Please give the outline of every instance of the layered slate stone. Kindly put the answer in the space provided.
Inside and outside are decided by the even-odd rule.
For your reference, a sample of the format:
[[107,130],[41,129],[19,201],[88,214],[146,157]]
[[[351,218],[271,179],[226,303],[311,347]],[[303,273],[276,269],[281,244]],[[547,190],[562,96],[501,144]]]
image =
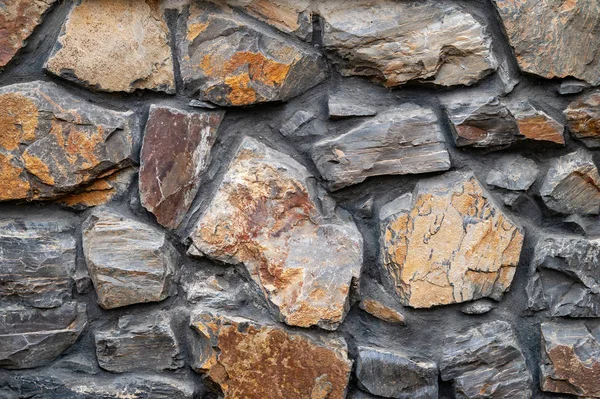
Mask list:
[[568,122],[568,127],[572,135],[583,142],[587,147],[594,148],[600,147],[600,91],[596,91],[581,97],[573,101],[564,112]]
[[600,176],[591,154],[582,150],[578,150],[554,160],[546,175],[539,193],[547,207],[559,213],[588,215],[600,213]]
[[192,315],[191,323],[192,331],[191,347],[193,359],[192,368],[207,375],[209,379],[221,389],[226,399],[255,397],[269,399],[285,398],[344,399],[352,365],[347,355],[346,342],[341,338],[324,337],[317,339],[297,333],[291,333],[280,327],[259,323],[243,318],[201,312]]
[[441,361],[439,365],[442,381],[452,381],[454,390],[457,397],[469,399],[527,399],[532,397],[531,385],[532,379],[522,352],[511,326],[503,321],[495,321],[470,329],[463,333],[451,337],[444,343]]
[[565,144],[564,133],[565,127],[560,123],[545,112],[534,105],[529,101],[520,101],[508,105],[509,110],[514,116],[523,140],[535,141],[563,145]]
[[230,264],[243,264],[254,282],[258,285],[273,308],[278,311],[281,319],[290,325],[306,327],[316,325],[334,330],[342,321],[348,308],[348,295],[353,280],[358,278],[362,263],[362,238],[354,223],[345,212],[336,208],[333,201],[315,181],[307,169],[289,156],[274,150],[253,139],[246,137],[238,149],[214,197],[199,219],[190,236],[192,244],[187,253],[197,256],[205,256]]
[[240,106],[272,101],[285,101],[302,93],[322,81],[327,76],[327,66],[322,56],[311,47],[272,31],[223,4],[215,4],[207,2],[195,2],[190,6],[187,21],[183,15],[180,21],[180,31],[178,35],[178,51],[182,77],[187,90],[193,94],[198,93],[201,99],[225,106]]
[[448,170],[451,164],[437,117],[432,110],[410,103],[382,113],[364,122],[357,127],[340,136],[319,141],[314,146],[312,158],[324,179],[328,181],[330,189],[335,190],[354,184],[360,183],[370,176],[414,174]]
[[89,273],[98,297],[98,304],[105,310],[137,303],[158,302],[168,298],[175,265],[176,252],[164,233],[153,227],[105,210],[97,210],[87,218],[83,225],[83,250]]
[[356,117],[373,116],[377,114],[376,110],[371,108],[356,104],[351,103],[348,99],[341,97],[337,97],[333,96],[328,98],[327,106],[328,108],[328,114],[330,119],[334,120],[352,117]]
[[600,43],[600,5],[596,1],[578,0],[567,1],[551,0],[542,2],[533,0],[494,0],[521,70],[547,78],[557,78],[574,77],[596,85],[600,84],[600,56],[597,52],[597,48]]
[[355,373],[360,387],[370,393],[380,397],[404,399],[420,398],[427,399],[438,399],[438,368],[435,362],[425,359],[410,356],[401,352],[377,348],[360,346],[358,350]]
[[137,120],[132,112],[117,112],[91,104],[70,94],[53,83],[35,81],[0,88],[0,181],[0,201],[27,199],[49,199],[58,197],[86,185],[99,178],[130,165],[134,158],[134,149],[138,134]]
[[57,0],[4,0],[0,9],[0,67],[5,66],[26,43],[26,39],[30,36],[34,29],[41,23],[43,16]]
[[174,229],[181,223],[199,189],[200,179],[210,163],[211,157],[211,150],[217,138],[217,132],[225,112],[215,111],[204,111],[188,112],[169,107],[152,105],[146,125],[141,154],[139,188],[142,205],[156,216],[159,223],[168,228]]
[[510,190],[525,191],[535,182],[539,171],[535,161],[524,157],[518,154],[514,154],[500,159],[494,166],[487,176],[486,183],[490,185]]
[[132,92],[138,89],[146,89],[175,93],[175,86],[172,55],[169,42],[169,31],[161,11],[160,2],[149,0],[84,0],[75,4],[63,28],[52,53],[45,66],[46,70],[56,75],[93,89],[112,92],[120,91]]
[[59,307],[50,309],[42,309],[30,308],[19,305],[12,305],[0,309],[0,358],[0,368],[19,369],[38,367],[52,361],[68,348],[73,345],[87,324],[85,305],[68,302]]
[[363,0],[353,1],[336,0],[318,3],[319,14],[324,18],[323,46],[334,62],[339,62],[339,70],[344,76],[354,75],[367,76],[387,86],[397,86],[412,80],[427,81],[444,86],[471,85],[497,69],[497,62],[491,50],[491,38],[484,27],[470,14],[456,5],[431,0],[421,1]]
[[452,172],[439,177],[419,181],[412,194],[406,194],[387,204],[380,211],[380,250],[382,263],[394,282],[402,303],[415,308],[428,308],[433,306],[457,303],[488,297],[498,300],[509,289],[518,263],[523,242],[523,230],[505,215],[472,174],[467,172]]
[[599,327],[593,328],[583,323],[569,324],[562,322],[548,322],[541,324],[541,352],[542,356],[540,368],[541,376],[541,390],[549,392],[554,392],[575,395],[583,397],[600,397],[600,331]]
[[405,319],[401,306],[396,299],[386,292],[382,286],[370,280],[362,280],[360,287],[360,297],[359,308],[379,319],[390,323],[405,324]]

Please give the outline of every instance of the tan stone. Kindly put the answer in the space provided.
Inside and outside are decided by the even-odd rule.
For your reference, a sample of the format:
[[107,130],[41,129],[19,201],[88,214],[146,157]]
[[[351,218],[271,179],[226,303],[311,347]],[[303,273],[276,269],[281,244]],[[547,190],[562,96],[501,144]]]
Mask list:
[[391,323],[395,323],[404,324],[405,320],[404,315],[392,308],[387,306],[376,300],[372,298],[365,298],[360,301],[359,305],[361,309],[374,316],[380,319]]
[[596,148],[600,147],[600,91],[595,91],[587,95],[578,98],[570,104],[564,112],[568,122],[569,129],[574,137],[580,140],[587,146],[591,148]]

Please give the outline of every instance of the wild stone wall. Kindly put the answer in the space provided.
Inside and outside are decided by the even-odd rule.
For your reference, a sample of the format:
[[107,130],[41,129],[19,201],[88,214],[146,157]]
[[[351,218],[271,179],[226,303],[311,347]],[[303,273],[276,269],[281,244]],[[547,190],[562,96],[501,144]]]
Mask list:
[[0,398],[164,398],[175,399],[208,398],[600,398],[600,176],[596,165],[600,142],[600,42],[600,4],[595,0],[221,0],[217,1],[173,0],[2,0],[0,8]]

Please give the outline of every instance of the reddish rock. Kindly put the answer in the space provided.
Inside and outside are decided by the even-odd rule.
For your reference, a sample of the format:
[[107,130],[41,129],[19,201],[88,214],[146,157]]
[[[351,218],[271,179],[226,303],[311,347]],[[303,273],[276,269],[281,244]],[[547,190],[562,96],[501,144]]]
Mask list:
[[600,91],[595,91],[572,102],[564,112],[568,122],[568,127],[574,137],[580,140],[587,146],[591,148],[596,148],[600,147]]
[[553,143],[561,145],[565,145],[564,133],[565,127],[560,123],[543,111],[537,108],[528,101],[522,101],[508,106],[514,116],[518,126],[520,134],[522,135],[524,140],[529,140]]

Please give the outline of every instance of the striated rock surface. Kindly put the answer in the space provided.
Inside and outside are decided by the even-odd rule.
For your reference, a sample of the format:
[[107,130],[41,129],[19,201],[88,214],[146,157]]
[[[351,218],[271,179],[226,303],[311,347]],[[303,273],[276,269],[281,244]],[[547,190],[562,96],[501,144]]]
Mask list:
[[211,161],[211,150],[217,138],[217,131],[224,116],[224,112],[216,111],[205,111],[187,112],[169,107],[152,105],[146,125],[141,154],[139,188],[142,205],[156,216],[159,223],[168,228],[174,229],[181,223],[199,189],[200,179]]
[[523,242],[523,230],[508,218],[494,202],[471,173],[453,172],[440,177],[420,181],[412,194],[407,194],[385,205],[380,211],[380,254],[383,266],[392,277],[403,304],[417,308],[428,308],[433,306],[464,302],[485,297],[500,299],[503,293],[509,289],[518,263]]
[[535,161],[524,157],[518,154],[514,154],[500,159],[494,166],[487,176],[486,183],[490,185],[510,190],[525,191],[535,182],[539,171]]
[[293,135],[303,126],[315,119],[315,115],[311,113],[306,111],[300,110],[293,114],[291,118],[281,125],[279,130],[281,134],[287,137]]
[[564,95],[570,95],[580,93],[584,90],[590,87],[590,84],[579,80],[573,79],[567,79],[563,80],[557,90],[559,94]]
[[393,175],[414,174],[448,170],[451,164],[437,117],[432,110],[412,104],[405,104],[397,108],[382,113],[340,136],[319,141],[314,146],[312,158],[324,179],[328,181],[330,189],[335,190],[364,181],[368,177],[382,175]]
[[565,127],[549,115],[534,105],[529,101],[521,101],[508,105],[508,108],[514,116],[518,126],[520,134],[524,137],[522,139],[556,144],[561,145],[565,145],[564,133]]
[[240,106],[272,101],[285,101],[300,94],[324,80],[327,74],[327,66],[322,56],[311,47],[271,31],[223,4],[214,4],[206,2],[194,2],[189,9],[187,21],[183,15],[180,19],[180,30],[177,40],[179,60],[183,82],[190,93],[199,93],[200,99],[224,106]]
[[572,102],[564,112],[567,119],[569,129],[572,135],[583,142],[587,147],[594,148],[600,147],[600,91],[596,91],[581,97]]
[[175,86],[172,57],[169,41],[169,31],[160,9],[159,2],[152,0],[84,0],[74,5],[58,39],[52,54],[46,64],[46,70],[56,75],[97,90],[113,92],[118,91],[132,92],[138,89],[147,89],[175,93]]
[[340,97],[329,97],[327,102],[328,112],[329,118],[333,120],[346,118],[353,117],[375,116],[377,113],[374,109],[349,102],[348,100]]
[[223,391],[225,399],[241,398],[290,399],[300,398],[323,399],[344,399],[352,364],[347,355],[346,342],[341,338],[324,338],[317,340],[304,335],[288,332],[279,327],[260,324],[244,318],[216,315],[206,312],[200,312],[192,315],[191,326],[193,330],[191,345],[193,360],[192,366],[194,370],[207,374],[208,378]]
[[362,280],[360,287],[360,297],[359,308],[373,316],[389,323],[401,324],[405,324],[405,318],[402,310],[402,306],[398,303],[397,299],[387,293],[381,285],[369,280]]
[[98,304],[105,310],[137,303],[155,302],[163,300],[168,296],[174,271],[176,253],[174,248],[167,239],[165,234],[153,227],[124,217],[118,214],[99,209],[86,219],[83,226],[83,250],[89,273],[98,296]]
[[196,224],[190,237],[192,241],[188,254],[198,256],[206,256],[216,260],[232,264],[242,263],[270,303],[278,311],[282,320],[291,325],[306,327],[317,325],[334,330],[342,321],[348,309],[348,296],[353,280],[358,278],[362,264],[362,237],[346,213],[336,209],[332,199],[318,186],[306,168],[288,156],[278,152],[253,139],[246,137],[232,160],[215,196]]
[[527,399],[532,397],[531,385],[532,378],[511,326],[503,321],[494,321],[471,329],[463,333],[449,338],[443,347],[442,359],[439,365],[442,381],[452,381],[454,390],[457,397],[479,399],[489,398],[498,399]]
[[367,76],[387,86],[397,86],[412,80],[428,81],[442,86],[471,85],[495,70],[497,62],[491,50],[491,39],[484,27],[462,8],[452,4],[430,0],[421,1],[363,0],[348,2],[342,0],[333,0],[316,4],[324,21],[323,36],[323,47],[339,65],[340,72],[345,76],[354,75]]

